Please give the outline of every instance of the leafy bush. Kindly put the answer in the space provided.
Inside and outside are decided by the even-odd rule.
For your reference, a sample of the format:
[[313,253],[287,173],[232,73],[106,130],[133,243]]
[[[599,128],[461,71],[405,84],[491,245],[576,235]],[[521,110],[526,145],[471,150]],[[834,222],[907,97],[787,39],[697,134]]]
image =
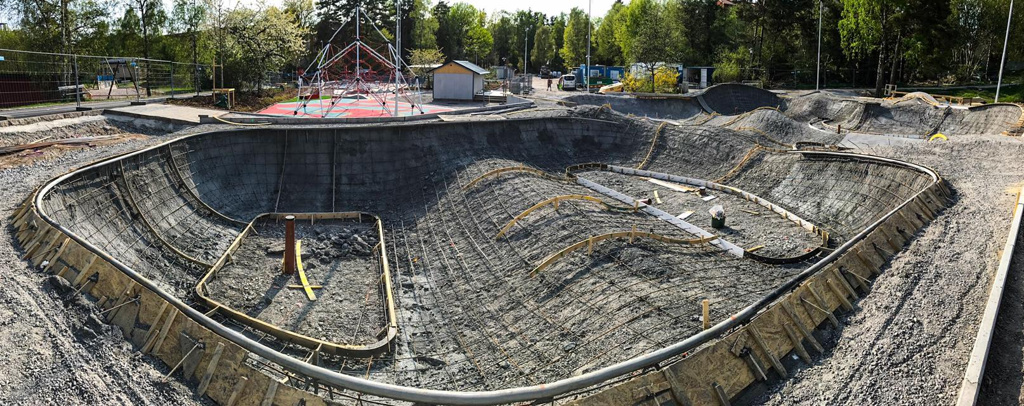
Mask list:
[[677,87],[678,81],[678,74],[676,70],[665,66],[663,66],[656,69],[655,74],[655,88],[657,93],[676,93],[678,89]]
[[718,58],[718,62],[715,65],[715,70],[712,75],[713,79],[716,83],[735,82],[742,80],[742,69],[749,56],[749,51],[747,47],[740,46],[734,50],[721,53]]

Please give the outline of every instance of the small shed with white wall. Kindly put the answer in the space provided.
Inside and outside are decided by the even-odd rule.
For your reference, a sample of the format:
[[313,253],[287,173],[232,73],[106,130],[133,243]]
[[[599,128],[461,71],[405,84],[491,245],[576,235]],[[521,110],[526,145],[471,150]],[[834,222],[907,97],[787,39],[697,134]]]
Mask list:
[[438,100],[473,100],[475,95],[484,91],[483,76],[490,72],[485,69],[468,61],[460,60],[453,60],[432,70],[433,76],[433,99]]

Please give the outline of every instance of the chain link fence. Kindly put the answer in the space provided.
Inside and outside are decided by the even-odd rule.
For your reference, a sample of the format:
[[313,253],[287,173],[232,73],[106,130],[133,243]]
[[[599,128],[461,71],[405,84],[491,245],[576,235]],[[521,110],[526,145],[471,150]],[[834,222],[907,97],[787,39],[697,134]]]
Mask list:
[[0,108],[69,103],[75,103],[80,106],[89,102],[134,100],[189,95],[198,95],[201,91],[212,89],[212,68],[208,65],[131,57],[112,57],[38,52],[0,49]]

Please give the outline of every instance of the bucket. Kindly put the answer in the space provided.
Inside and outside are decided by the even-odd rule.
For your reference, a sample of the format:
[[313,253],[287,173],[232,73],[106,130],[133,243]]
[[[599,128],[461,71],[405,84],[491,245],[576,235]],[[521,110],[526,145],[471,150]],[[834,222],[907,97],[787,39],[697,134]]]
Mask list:
[[724,215],[719,218],[713,216],[711,219],[711,225],[713,228],[720,229],[724,227],[725,227],[725,217]]

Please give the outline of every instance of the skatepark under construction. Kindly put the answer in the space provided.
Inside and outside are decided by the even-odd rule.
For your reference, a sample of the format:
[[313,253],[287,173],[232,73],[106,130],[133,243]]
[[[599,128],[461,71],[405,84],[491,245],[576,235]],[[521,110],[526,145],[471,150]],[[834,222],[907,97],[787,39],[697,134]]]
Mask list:
[[[838,328],[890,262],[958,198],[941,171],[907,158],[870,154],[872,146],[941,144],[951,137],[1020,135],[1024,109],[1011,103],[958,108],[918,94],[895,100],[840,98],[819,92],[792,98],[741,85],[718,85],[696,96],[647,98],[577,95],[547,106],[456,118],[342,126],[329,124],[216,127],[88,164],[42,184],[12,213],[12,234],[32,267],[61,278],[69,291],[86,296],[135,349],[162,360],[171,374],[219,404],[501,404],[505,403],[711,405],[751,402],[753,387],[790,377],[795,363],[809,364],[829,351],[820,331]],[[298,264],[295,275],[281,272],[292,252]],[[291,226],[298,244],[285,244]]]

